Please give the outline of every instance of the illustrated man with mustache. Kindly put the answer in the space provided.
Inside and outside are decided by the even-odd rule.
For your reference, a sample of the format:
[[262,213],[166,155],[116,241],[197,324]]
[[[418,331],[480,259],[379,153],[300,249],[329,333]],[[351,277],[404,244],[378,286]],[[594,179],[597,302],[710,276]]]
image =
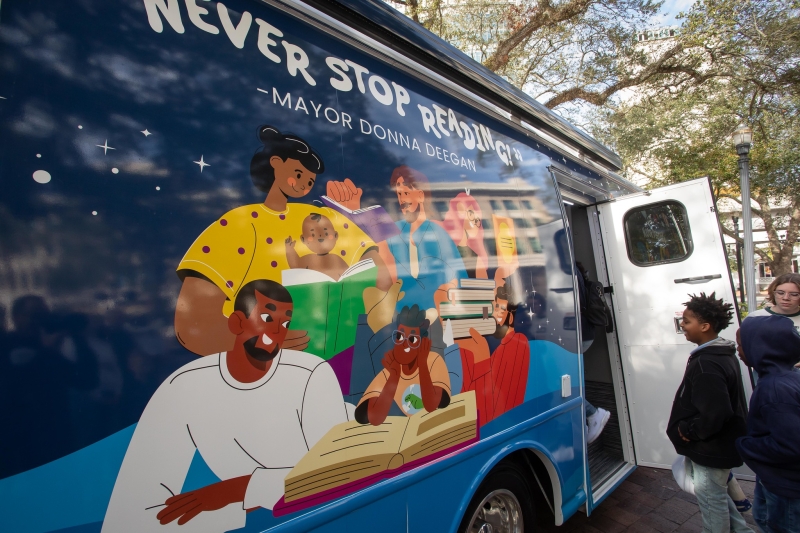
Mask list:
[[[279,283],[267,279],[248,282],[238,293],[227,325],[236,338],[232,350],[196,359],[174,372],[153,395],[139,421],[119,472],[104,522],[103,531],[154,531],[179,527],[180,531],[225,531],[244,527],[247,510],[259,507],[271,509],[284,493],[284,478],[301,457],[333,426],[348,419],[339,384],[331,367],[320,358],[310,354],[282,348],[291,324],[293,305],[289,292]],[[221,481],[199,488],[185,486],[189,469],[197,454]]]
[[390,185],[396,193],[403,220],[395,222],[401,232],[386,241],[396,266],[397,278],[403,282],[402,289],[405,293],[402,305],[416,304],[422,309],[429,309],[435,306],[435,293],[443,286],[468,277],[460,254],[454,242],[443,228],[430,219],[429,194],[429,179],[421,172],[404,165],[395,168],[390,179]]

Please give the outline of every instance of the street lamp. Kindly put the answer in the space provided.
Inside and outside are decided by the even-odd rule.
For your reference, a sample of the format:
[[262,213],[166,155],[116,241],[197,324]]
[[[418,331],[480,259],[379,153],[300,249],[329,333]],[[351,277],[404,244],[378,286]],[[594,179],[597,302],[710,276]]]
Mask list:
[[743,263],[745,278],[747,305],[749,313],[755,311],[757,307],[755,291],[754,251],[752,229],[752,218],[749,179],[749,153],[752,143],[753,131],[745,126],[741,126],[731,134],[731,138],[739,156],[740,182],[742,205],[743,241],[744,255]]
[[739,240],[739,217],[735,216],[732,216],[732,220],[735,233],[735,249],[739,287],[740,300],[743,304],[745,300],[745,290],[743,278],[741,250],[741,246]]

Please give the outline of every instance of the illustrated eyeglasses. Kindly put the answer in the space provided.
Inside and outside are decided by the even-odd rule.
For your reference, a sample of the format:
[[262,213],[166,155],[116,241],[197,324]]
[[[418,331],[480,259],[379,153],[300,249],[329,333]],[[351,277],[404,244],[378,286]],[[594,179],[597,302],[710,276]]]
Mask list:
[[796,292],[789,292],[781,290],[777,290],[773,292],[776,296],[783,297],[788,295],[791,299],[796,299],[800,298],[800,293]]
[[476,216],[474,211],[472,210],[468,210],[467,213],[467,219],[477,227],[481,227],[482,225],[482,219]]
[[395,345],[401,345],[405,343],[410,347],[413,348],[419,347],[421,343],[421,337],[415,334],[411,334],[407,338],[404,333],[398,330],[394,330],[392,338]]

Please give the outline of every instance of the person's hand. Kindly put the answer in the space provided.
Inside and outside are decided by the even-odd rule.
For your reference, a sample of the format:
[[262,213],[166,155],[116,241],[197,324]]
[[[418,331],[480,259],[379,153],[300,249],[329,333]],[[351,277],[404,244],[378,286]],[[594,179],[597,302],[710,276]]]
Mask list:
[[404,297],[404,293],[400,290],[402,286],[402,280],[397,280],[389,289],[389,291],[383,291],[375,287],[369,287],[365,288],[362,294],[367,315],[367,321],[371,330],[375,333],[393,321],[397,303]]
[[307,330],[290,330],[288,331],[281,348],[289,349],[298,351],[302,351],[307,348],[310,341]]
[[444,325],[444,321],[441,317],[440,305],[443,303],[449,302],[449,290],[458,288],[458,281],[454,279],[438,287],[433,296],[433,299],[439,319],[442,321],[442,325]]
[[384,368],[389,371],[391,377],[394,378],[399,377],[400,373],[401,366],[399,362],[394,358],[392,350],[388,350],[385,354],[381,362]]
[[285,241],[285,244],[287,248],[292,247],[290,248],[294,248],[296,244],[296,240],[293,240],[291,236],[288,236]]
[[682,440],[686,442],[690,442],[690,439],[689,439],[683,435],[680,429],[680,427],[678,427],[679,436],[680,436]]
[[420,370],[426,372],[430,372],[427,364],[428,359],[431,349],[431,341],[430,337],[421,337],[420,347],[417,353],[417,363]]
[[459,339],[456,341],[459,347],[472,352],[474,358],[474,362],[477,363],[490,358],[490,350],[487,340],[474,328],[470,328],[469,330],[470,338]]
[[361,198],[363,190],[357,187],[351,179],[347,178],[343,182],[339,181],[328,181],[327,186],[326,195],[333,200],[351,210],[356,210],[360,208]]
[[197,490],[173,496],[165,501],[166,507],[157,513],[157,518],[163,526],[178,519],[178,525],[184,525],[203,511],[214,511],[236,502],[243,502],[250,476],[248,475],[212,484]]

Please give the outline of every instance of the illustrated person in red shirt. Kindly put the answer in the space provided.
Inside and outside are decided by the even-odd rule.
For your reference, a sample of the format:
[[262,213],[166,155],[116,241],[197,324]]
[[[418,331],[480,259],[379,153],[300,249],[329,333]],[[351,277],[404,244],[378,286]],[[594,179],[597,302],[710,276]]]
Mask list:
[[473,328],[470,333],[477,347],[475,352],[461,348],[461,353],[464,375],[464,379],[461,392],[475,391],[481,426],[524,402],[530,357],[530,349],[527,337],[521,333],[515,332],[514,325],[518,304],[509,299],[514,289],[507,284],[497,288],[494,303],[494,318],[498,322],[494,337],[501,339],[501,343],[490,356],[487,341]]

